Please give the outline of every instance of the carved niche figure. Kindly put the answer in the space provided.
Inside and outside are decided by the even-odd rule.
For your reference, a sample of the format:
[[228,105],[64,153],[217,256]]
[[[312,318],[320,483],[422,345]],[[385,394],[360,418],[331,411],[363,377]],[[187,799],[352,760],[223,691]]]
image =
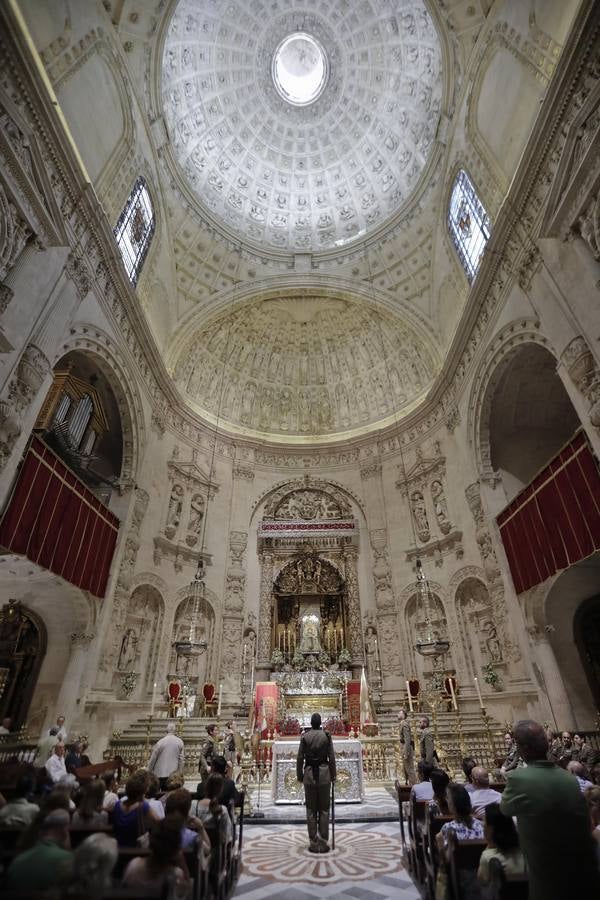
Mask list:
[[204,512],[205,502],[204,497],[200,494],[195,494],[192,498],[188,530],[196,535],[200,534],[201,529],[204,516]]
[[275,512],[275,517],[282,519],[296,519],[311,520],[323,518],[334,518],[341,517],[341,511],[335,501],[322,492],[313,490],[296,491],[284,499]]
[[170,497],[165,530],[168,537],[173,537],[180,523],[183,503],[183,488],[179,485],[174,485]]
[[117,667],[119,671],[127,671],[135,664],[138,639],[137,632],[132,628],[127,628],[123,637],[121,643]]
[[365,636],[365,649],[368,675],[372,677],[377,670],[377,656],[378,650],[377,633],[375,628],[373,625],[369,625],[366,629]]
[[502,662],[502,650],[496,627],[492,620],[487,620],[481,625],[486,636],[485,639],[485,646],[491,662]]
[[440,529],[444,535],[449,533],[451,527],[451,523],[448,516],[448,512],[443,485],[440,480],[434,480],[431,485],[431,494],[435,513]]
[[430,530],[427,515],[426,507],[423,495],[420,491],[415,491],[411,497],[411,506],[414,518],[417,535],[422,542],[427,542],[430,538]]

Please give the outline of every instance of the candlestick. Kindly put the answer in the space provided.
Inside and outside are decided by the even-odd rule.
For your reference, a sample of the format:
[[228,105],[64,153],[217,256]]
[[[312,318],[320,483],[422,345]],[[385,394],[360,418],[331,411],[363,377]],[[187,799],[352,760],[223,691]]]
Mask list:
[[458,710],[453,681],[452,677],[449,677],[448,680],[451,696],[453,708],[456,712]]
[[221,714],[222,692],[223,684],[222,686],[222,682],[219,686],[218,700],[217,713],[217,719],[219,719]]
[[282,635],[281,631],[279,631],[278,636],[278,648],[281,653],[282,647]]
[[411,692],[409,682],[407,679],[406,683],[408,699],[409,707],[411,713],[413,712],[413,708]]
[[156,696],[157,683],[155,682],[154,681],[153,686],[152,698],[150,715],[151,717],[154,715]]
[[478,680],[477,676],[476,678],[475,676],[474,680],[477,693],[480,705],[481,708],[484,709],[484,705]]

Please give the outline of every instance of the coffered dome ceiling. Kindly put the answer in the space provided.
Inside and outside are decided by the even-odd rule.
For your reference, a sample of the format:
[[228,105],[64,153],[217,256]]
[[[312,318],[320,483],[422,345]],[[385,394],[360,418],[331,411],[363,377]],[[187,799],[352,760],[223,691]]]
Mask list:
[[435,138],[442,96],[441,55],[437,34],[422,0],[383,0],[354,3],[347,0],[328,0],[302,5],[284,0],[179,0],[170,24],[163,49],[162,99],[172,152],[190,202],[222,231],[255,246],[302,252],[330,250],[369,234],[404,210],[417,186]]
[[407,411],[423,395],[439,366],[433,350],[419,334],[395,315],[360,300],[309,295],[305,292],[278,299],[257,299],[209,320],[180,346],[174,366],[174,378],[183,395],[203,416],[246,433],[264,433],[277,439],[328,437],[343,433],[361,433]]

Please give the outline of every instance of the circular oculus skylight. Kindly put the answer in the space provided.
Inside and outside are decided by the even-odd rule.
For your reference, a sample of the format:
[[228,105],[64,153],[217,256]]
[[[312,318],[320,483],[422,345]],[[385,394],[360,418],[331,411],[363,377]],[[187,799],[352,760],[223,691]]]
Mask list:
[[295,106],[306,106],[317,100],[322,93],[326,84],[328,75],[328,66],[326,54],[316,39],[305,32],[297,32],[286,37],[279,45],[273,56],[272,67],[272,76],[277,91],[285,101]]

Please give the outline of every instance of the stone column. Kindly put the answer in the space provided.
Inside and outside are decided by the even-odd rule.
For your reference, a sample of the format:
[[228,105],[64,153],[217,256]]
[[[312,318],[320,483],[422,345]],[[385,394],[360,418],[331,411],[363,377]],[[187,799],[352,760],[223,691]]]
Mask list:
[[258,641],[257,656],[257,668],[266,669],[270,666],[272,611],[272,596],[274,561],[274,555],[271,551],[263,550],[260,558],[261,562],[261,581],[259,607]]
[[536,674],[541,676],[542,683],[540,697],[542,704],[547,706],[546,711],[556,730],[572,730],[577,727],[575,721],[573,711],[556,658],[554,651],[548,639],[546,632],[536,625],[527,628],[539,668]]
[[365,657],[361,622],[360,603],[358,585],[357,560],[358,549],[353,546],[346,546],[343,551],[344,557],[346,586],[348,599],[349,652],[352,657],[352,665],[361,666]]
[[76,709],[80,698],[79,694],[89,646],[94,637],[92,633],[80,632],[70,634],[71,648],[71,653],[56,703],[57,715],[65,715],[67,727],[70,731],[74,719],[81,710]]

